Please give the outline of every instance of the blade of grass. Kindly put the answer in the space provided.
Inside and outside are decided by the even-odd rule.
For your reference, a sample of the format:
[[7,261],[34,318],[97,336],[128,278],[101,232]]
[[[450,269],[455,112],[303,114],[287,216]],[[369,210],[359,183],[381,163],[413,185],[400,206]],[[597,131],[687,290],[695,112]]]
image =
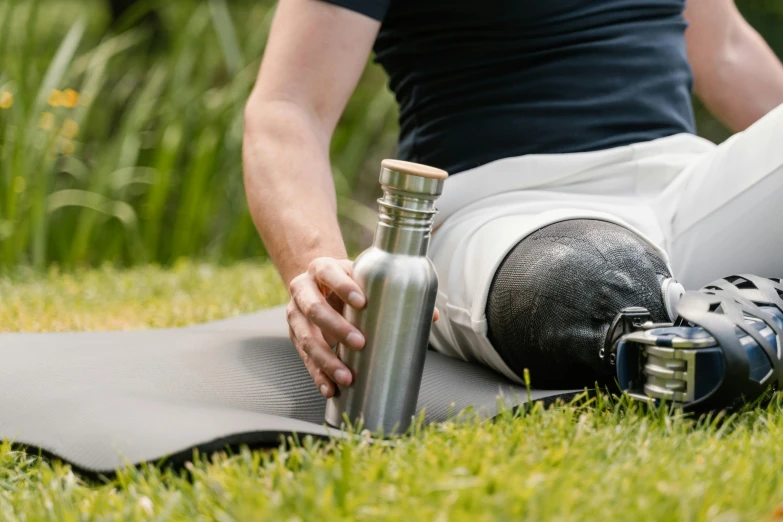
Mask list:
[[167,127],[158,148],[154,165],[157,175],[156,182],[151,186],[147,195],[145,204],[142,208],[142,218],[144,222],[143,242],[146,250],[150,256],[159,259],[160,249],[159,243],[164,220],[164,216],[171,188],[175,165],[181,151],[183,132],[181,126],[177,124],[172,124]]
[[209,0],[210,13],[214,27],[217,34],[229,74],[232,76],[239,72],[244,65],[244,60],[238,37],[227,4],[225,0]]
[[46,72],[45,76],[38,89],[34,104],[34,114],[39,112],[44,105],[52,90],[60,85],[76,52],[86,27],[86,22],[84,18],[81,18],[73,24],[60,45]]
[[36,39],[30,36],[35,34],[36,23],[38,19],[40,0],[33,0],[27,3],[30,9],[27,21],[25,34],[27,35],[21,60],[22,66],[22,72],[21,79],[24,90],[33,90],[31,85],[28,83],[30,80],[30,68],[34,62]]
[[[2,26],[0,29],[0,58],[3,58],[3,63],[7,63],[8,56],[7,44],[11,25],[11,21],[14,15],[15,8],[15,4],[13,0],[9,0],[4,3],[2,14]],[[0,75],[5,74],[5,71],[0,71]]]
[[215,131],[211,127],[206,127],[198,139],[193,160],[193,166],[182,188],[182,198],[179,204],[179,211],[175,222],[172,243],[172,261],[184,256],[194,254],[199,237],[204,228],[197,226],[210,218],[211,205],[205,197],[210,192],[210,174],[215,163],[215,155],[219,140]]
[[[145,123],[154,112],[161,92],[164,87],[167,72],[161,67],[157,67],[150,75],[150,79],[139,94],[135,97],[120,127],[116,140],[113,146],[113,153],[105,156],[101,165],[97,166],[93,174],[88,190],[115,199],[122,194],[111,194],[111,175],[120,169],[135,166],[139,155],[140,141],[139,134]],[[83,263],[87,259],[96,223],[96,213],[88,212],[80,216],[75,230],[69,262],[74,263]]]
[[[37,122],[33,119],[39,115],[49,94],[62,80],[66,73],[69,65],[75,54],[86,26],[83,18],[74,23],[60,45],[50,65],[38,90],[28,124],[27,141],[30,149],[35,150],[33,142],[36,138],[37,132]],[[46,265],[46,248],[47,226],[45,203],[51,180],[48,174],[51,168],[46,168],[47,164],[53,163],[53,158],[45,153],[39,162],[34,162],[35,167],[30,172],[40,172],[31,183],[33,187],[31,215],[32,225],[32,262],[34,267],[41,269]]]

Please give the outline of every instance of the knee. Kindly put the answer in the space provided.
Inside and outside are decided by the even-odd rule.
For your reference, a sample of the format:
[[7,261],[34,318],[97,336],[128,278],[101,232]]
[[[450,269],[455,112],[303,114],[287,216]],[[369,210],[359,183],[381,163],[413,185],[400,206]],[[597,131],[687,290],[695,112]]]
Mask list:
[[648,309],[656,321],[669,320],[661,291],[661,280],[670,276],[666,263],[648,243],[632,232],[618,225],[602,221],[581,219],[559,222],[541,229],[518,243],[501,264],[496,273],[489,293],[486,310],[490,341],[507,364],[519,375],[527,367],[536,387],[588,386],[611,376],[606,374],[598,354],[611,321],[623,307],[642,306]]

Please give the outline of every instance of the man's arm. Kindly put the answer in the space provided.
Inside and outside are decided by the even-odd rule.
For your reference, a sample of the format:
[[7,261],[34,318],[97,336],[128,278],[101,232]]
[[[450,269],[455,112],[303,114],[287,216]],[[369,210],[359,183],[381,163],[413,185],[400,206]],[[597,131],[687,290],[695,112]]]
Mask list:
[[684,14],[690,25],[685,33],[688,55],[694,74],[694,91],[710,111],[733,131],[742,131],[783,102],[783,65],[763,39],[744,19],[732,0],[688,0]]
[[337,221],[335,192],[329,158],[329,147],[333,130],[364,68],[380,25],[377,21],[343,8],[316,0],[280,0],[256,85],[246,106],[243,157],[246,193],[252,216],[267,249],[288,287],[291,298],[287,311],[291,337],[318,388],[327,398],[334,393],[334,383],[351,384],[351,374],[330,349],[339,341],[356,350],[364,346],[364,337],[338,313],[343,301],[360,308],[365,303],[360,288],[350,277],[351,266]]
[[312,259],[322,256],[346,258],[346,254],[337,219],[335,192],[329,158],[329,145],[334,128],[363,70],[380,24],[362,15],[316,0],[280,0],[256,85],[246,107],[243,158],[248,200],[254,220],[268,250],[286,283],[305,270]]

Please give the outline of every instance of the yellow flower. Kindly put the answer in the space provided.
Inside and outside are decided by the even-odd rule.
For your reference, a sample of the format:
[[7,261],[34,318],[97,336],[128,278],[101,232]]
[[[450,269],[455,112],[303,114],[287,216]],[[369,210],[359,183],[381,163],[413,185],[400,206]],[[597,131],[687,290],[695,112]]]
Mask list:
[[0,94],[0,109],[6,109],[10,108],[13,104],[14,99],[12,93],[8,91],[2,91]]
[[55,117],[53,113],[49,112],[42,112],[39,122],[39,128],[43,130],[48,130],[52,129],[55,123]]
[[62,143],[61,148],[61,153],[66,156],[69,156],[73,154],[75,150],[75,146],[73,141],[67,140]]
[[66,119],[63,123],[60,131],[60,135],[64,137],[69,139],[73,139],[77,135],[79,131],[79,124],[75,121],[71,119]]
[[74,108],[78,104],[79,98],[79,93],[72,89],[66,89],[62,94],[61,99],[61,103],[64,107],[69,108]]
[[52,107],[58,107],[62,105],[63,93],[57,89],[53,89],[48,99],[48,104]]
[[20,176],[16,176],[13,181],[12,187],[14,192],[18,194],[23,193],[26,189],[26,180]]

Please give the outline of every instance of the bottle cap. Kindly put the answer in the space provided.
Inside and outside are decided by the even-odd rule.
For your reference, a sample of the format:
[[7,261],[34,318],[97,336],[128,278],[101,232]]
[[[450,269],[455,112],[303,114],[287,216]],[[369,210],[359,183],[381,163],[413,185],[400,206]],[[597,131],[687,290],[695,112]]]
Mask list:
[[384,168],[402,173],[414,175],[428,178],[444,180],[448,178],[448,174],[446,171],[433,167],[421,164],[393,159],[384,159],[381,164],[382,168]]
[[384,159],[381,165],[380,182],[384,189],[413,194],[417,196],[438,196],[442,194],[444,183],[448,176],[446,171],[429,166],[410,162],[392,159]]

